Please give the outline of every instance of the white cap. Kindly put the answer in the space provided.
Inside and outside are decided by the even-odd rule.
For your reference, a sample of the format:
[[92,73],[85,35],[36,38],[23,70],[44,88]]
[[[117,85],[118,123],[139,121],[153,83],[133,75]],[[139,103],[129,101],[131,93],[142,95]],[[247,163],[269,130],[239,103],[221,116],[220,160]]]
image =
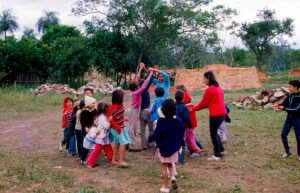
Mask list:
[[88,96],[85,96],[84,103],[85,103],[85,107],[88,107],[90,104],[95,103],[96,103],[96,99],[93,98]]

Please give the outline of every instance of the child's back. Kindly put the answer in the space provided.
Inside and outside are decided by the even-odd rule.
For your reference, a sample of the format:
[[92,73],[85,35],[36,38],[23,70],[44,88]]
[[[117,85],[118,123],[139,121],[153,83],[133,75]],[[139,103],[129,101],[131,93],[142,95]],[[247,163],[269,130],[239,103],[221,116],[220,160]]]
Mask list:
[[166,99],[164,96],[164,92],[165,92],[163,88],[162,87],[158,87],[155,89],[155,93],[156,97],[153,101],[152,99],[152,103],[150,107],[150,121],[152,122],[156,121],[159,117],[158,113],[158,109],[162,106],[162,102]]
[[171,156],[172,154],[180,149],[181,144],[183,144],[184,132],[185,128],[181,119],[177,117],[178,118],[159,118],[157,124],[157,126],[154,132],[154,134],[149,137],[149,141],[155,141],[159,149],[162,156],[165,157]]

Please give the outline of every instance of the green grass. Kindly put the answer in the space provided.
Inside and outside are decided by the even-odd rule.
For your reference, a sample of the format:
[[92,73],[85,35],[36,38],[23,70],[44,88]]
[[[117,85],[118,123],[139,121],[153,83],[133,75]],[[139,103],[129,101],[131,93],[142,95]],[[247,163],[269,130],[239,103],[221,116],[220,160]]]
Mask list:
[[291,80],[295,80],[296,79],[300,80],[300,77],[285,77],[277,78],[273,77],[269,79],[272,81],[281,82],[288,84],[289,81]]
[[[101,165],[91,170],[83,167],[73,158],[67,157],[65,153],[57,152],[56,147],[61,138],[61,132],[56,129],[61,125],[60,116],[55,117],[56,112],[61,112],[61,103],[64,96],[52,93],[38,97],[29,96],[28,90],[21,88],[0,89],[0,100],[8,101],[2,97],[11,97],[19,102],[13,101],[0,107],[0,120],[4,120],[3,116],[9,118],[6,114],[7,108],[12,112],[18,112],[29,120],[38,117],[40,113],[52,113],[52,118],[48,124],[44,123],[30,126],[30,130],[35,131],[34,138],[36,142],[29,141],[24,144],[34,144],[37,148],[30,153],[21,151],[18,145],[23,135],[22,133],[6,132],[13,129],[18,120],[23,120],[22,116],[13,117],[13,126],[0,127],[0,134],[5,137],[0,142],[0,192],[16,192],[22,190],[22,192],[74,192],[87,193],[100,192],[109,193],[126,192],[149,193],[157,192],[162,185],[160,164],[154,156],[154,150],[149,150],[139,153],[130,153],[126,152],[125,159],[132,167],[126,170],[115,167],[105,169]],[[186,155],[185,159],[188,164],[184,166],[177,166],[179,191],[184,193],[205,192],[235,193],[244,192],[300,192],[299,184],[300,168],[300,163],[297,159],[297,153],[295,136],[292,130],[288,140],[293,154],[289,159],[282,160],[280,156],[283,152],[283,148],[280,135],[283,124],[286,117],[286,113],[273,112],[272,110],[253,110],[238,109],[230,103],[232,124],[227,124],[228,132],[228,143],[224,145],[229,154],[220,162],[210,162],[206,160],[213,152],[209,131],[208,109],[197,112],[198,127],[193,131],[204,147],[199,159],[193,159]],[[241,91],[225,91],[225,100],[235,100],[241,96],[253,94],[262,89],[252,89]],[[203,92],[196,92],[191,94],[194,105],[202,99]],[[265,88],[281,87],[282,83],[264,83]],[[124,105],[128,107],[129,97],[127,93]],[[110,102],[110,97],[96,96]],[[16,145],[8,143],[6,139],[16,142]],[[62,169],[55,169],[56,166],[62,166]],[[174,98],[174,94],[169,97]]]
[[287,71],[282,71],[268,72],[265,73],[267,77],[268,76],[282,75],[284,75],[288,74],[290,70],[285,70]]

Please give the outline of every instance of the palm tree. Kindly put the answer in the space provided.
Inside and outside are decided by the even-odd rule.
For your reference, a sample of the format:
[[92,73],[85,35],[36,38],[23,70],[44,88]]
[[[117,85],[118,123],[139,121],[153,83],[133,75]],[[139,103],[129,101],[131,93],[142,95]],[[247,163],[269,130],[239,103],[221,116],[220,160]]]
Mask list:
[[26,28],[23,33],[23,37],[22,35],[23,38],[31,39],[35,40],[36,39],[35,34],[33,29],[30,29]]
[[4,33],[4,39],[6,39],[7,33],[7,32],[11,32],[12,33],[20,27],[16,21],[16,17],[11,14],[11,10],[3,10],[2,14],[0,16],[0,34]]
[[51,11],[47,12],[49,11],[44,11],[45,16],[40,17],[36,25],[37,25],[38,31],[40,32],[42,31],[44,33],[46,29],[53,25],[55,25],[59,24],[60,21],[58,17],[57,16],[58,13],[56,12]]

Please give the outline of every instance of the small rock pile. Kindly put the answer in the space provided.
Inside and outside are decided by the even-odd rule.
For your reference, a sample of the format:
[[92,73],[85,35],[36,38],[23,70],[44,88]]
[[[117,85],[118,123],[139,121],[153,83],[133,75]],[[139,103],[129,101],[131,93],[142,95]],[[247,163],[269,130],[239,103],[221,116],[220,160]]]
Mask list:
[[70,87],[68,84],[42,84],[34,90],[32,89],[30,89],[30,93],[33,95],[39,95],[44,94],[48,92],[55,92],[63,94],[71,94],[75,92],[75,89],[71,88]]
[[234,101],[231,103],[241,109],[262,109],[260,108],[270,109],[275,104],[279,104],[283,102],[289,91],[287,87],[280,87],[282,88],[274,89],[264,89],[260,92],[257,92],[256,94],[249,96],[240,97],[239,101]]
[[115,90],[117,89],[121,89],[120,87],[116,88],[113,86],[114,82],[111,80],[106,81],[108,82],[90,82],[78,89],[77,91],[69,86],[68,84],[45,84],[41,85],[37,88],[35,90],[31,89],[30,88],[30,93],[33,95],[40,95],[44,94],[48,92],[55,92],[63,94],[74,94],[79,95],[83,94],[85,89],[87,88],[91,88],[94,92],[95,93],[100,93],[105,95],[110,94]]
[[111,80],[106,81],[108,82],[90,82],[78,89],[78,93],[83,94],[85,89],[87,88],[91,88],[95,93],[100,93],[105,95],[108,94],[112,94],[112,92],[116,89],[121,89],[120,87],[116,88],[114,88],[113,81]]

